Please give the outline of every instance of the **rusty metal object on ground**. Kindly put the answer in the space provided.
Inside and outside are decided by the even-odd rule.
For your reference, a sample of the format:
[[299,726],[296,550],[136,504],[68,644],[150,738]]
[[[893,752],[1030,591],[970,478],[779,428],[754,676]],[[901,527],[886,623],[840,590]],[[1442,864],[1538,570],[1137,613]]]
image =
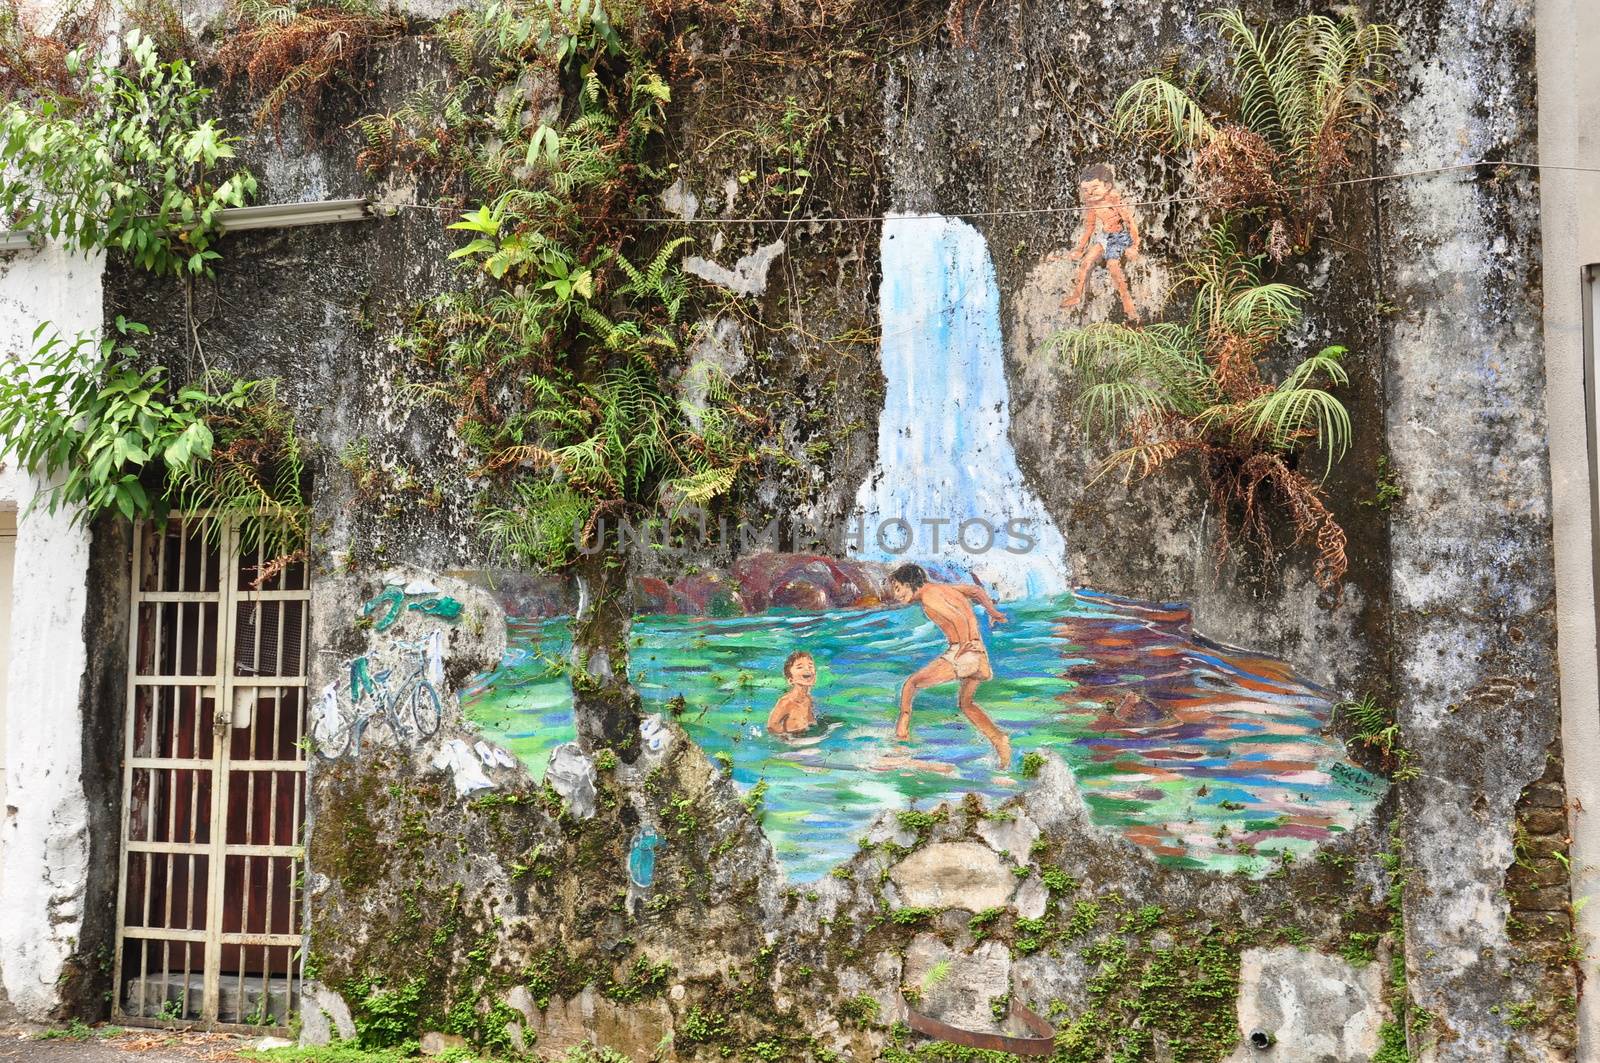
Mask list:
[[913,1031],[929,1037],[966,1047],[1003,1051],[1024,1056],[1049,1056],[1055,1048],[1053,1027],[1025,1005],[1014,1001],[1010,1010],[1037,1036],[1020,1036],[982,1032],[962,1029],[920,1013],[906,1005],[907,1023]]

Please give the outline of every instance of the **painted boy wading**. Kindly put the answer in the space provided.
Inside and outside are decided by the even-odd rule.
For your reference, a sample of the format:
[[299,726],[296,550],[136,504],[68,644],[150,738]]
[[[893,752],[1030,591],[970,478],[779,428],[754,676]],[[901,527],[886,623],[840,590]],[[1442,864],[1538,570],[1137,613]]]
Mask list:
[[976,604],[985,610],[993,623],[1004,623],[1007,618],[998,610],[985,590],[978,584],[949,584],[930,581],[921,566],[909,564],[897,568],[888,579],[891,598],[899,604],[919,603],[930,620],[944,633],[949,643],[948,649],[909,677],[902,686],[896,737],[904,741],[909,738],[912,704],[917,692],[932,686],[959,681],[958,704],[963,714],[993,745],[1001,770],[1009,766],[1011,741],[973,699],[978,685],[993,676],[986,647],[982,640],[972,606]]

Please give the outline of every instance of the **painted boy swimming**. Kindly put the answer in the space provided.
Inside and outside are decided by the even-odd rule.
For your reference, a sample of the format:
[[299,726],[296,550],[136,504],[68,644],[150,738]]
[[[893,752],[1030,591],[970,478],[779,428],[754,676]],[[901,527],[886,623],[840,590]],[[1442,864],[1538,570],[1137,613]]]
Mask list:
[[790,686],[778,700],[769,716],[767,728],[770,733],[781,736],[801,734],[816,723],[815,708],[811,693],[816,681],[816,665],[812,655],[803,651],[798,651],[789,655],[783,666],[783,673]]
[[[1079,238],[1070,256],[1080,262],[1072,291],[1060,304],[1064,308],[1078,305],[1084,294],[1090,274],[1102,261],[1116,288],[1127,320],[1137,324],[1141,319],[1131,295],[1123,263],[1136,261],[1140,254],[1140,238],[1137,221],[1113,183],[1115,174],[1109,165],[1100,162],[1085,169],[1079,177],[1081,199],[1084,207]],[[1046,260],[1057,260],[1060,255],[1052,255]]]
[[1010,741],[973,699],[979,683],[994,676],[973,610],[974,603],[985,610],[993,623],[1003,623],[1008,619],[998,610],[985,590],[978,584],[949,584],[930,581],[921,566],[906,563],[893,571],[887,583],[891,599],[900,604],[918,603],[931,621],[943,632],[949,643],[948,649],[909,677],[902,686],[896,738],[908,740],[913,699],[922,689],[954,681],[959,681],[958,704],[963,714],[993,745],[1002,770],[1010,764]]

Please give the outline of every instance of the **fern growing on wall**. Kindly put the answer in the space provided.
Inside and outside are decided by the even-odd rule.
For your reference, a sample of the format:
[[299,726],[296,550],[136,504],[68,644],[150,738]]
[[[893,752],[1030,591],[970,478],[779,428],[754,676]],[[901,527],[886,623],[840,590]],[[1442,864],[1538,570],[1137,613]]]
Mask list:
[[258,98],[256,121],[277,123],[290,102],[298,102],[304,114],[313,120],[324,91],[354,67],[372,47],[397,37],[404,24],[401,18],[384,12],[373,0],[337,0],[309,6],[272,0],[233,0],[229,8],[236,24],[218,50],[216,60],[229,79],[243,77]]
[[1223,81],[1234,96],[1208,108],[1207,81],[1172,68],[1136,82],[1116,101],[1114,123],[1118,132],[1149,138],[1166,150],[1192,151],[1201,195],[1219,210],[1252,214],[1258,244],[1275,262],[1307,250],[1319,224],[1328,216],[1334,183],[1349,173],[1353,148],[1380,114],[1380,102],[1392,89],[1387,72],[1401,41],[1392,27],[1311,14],[1282,24],[1254,27],[1237,9],[1206,15],[1227,46],[1228,68]]
[[[304,450],[293,411],[279,398],[277,379],[248,380],[215,370],[202,376],[195,391],[205,395],[226,397],[230,400],[209,402],[205,422],[214,439],[208,455],[170,470],[167,480],[169,497],[174,507],[187,512],[203,511],[253,527],[250,541],[258,541],[264,565],[280,564],[301,555],[307,540]],[[257,578],[271,576],[264,568]]]
[[[517,0],[458,15],[441,30],[465,77],[456,88],[409,98],[398,112],[364,119],[369,164],[429,165],[462,182],[479,204],[450,226],[468,238],[452,256],[475,268],[477,285],[436,299],[404,342],[451,382],[432,393],[450,398],[459,410],[458,433],[482,456],[478,474],[492,485],[482,525],[491,547],[514,563],[541,567],[569,565],[601,521],[666,518],[726,493],[749,456],[736,427],[747,418],[723,380],[709,380],[693,404],[677,393],[685,370],[687,327],[680,317],[690,286],[677,263],[687,239],[659,241],[623,221],[641,178],[655,179],[645,162],[647,142],[663,130],[670,93],[658,72],[617,30],[599,1]],[[425,125],[454,113],[468,119],[449,135]],[[474,98],[486,105],[475,113],[466,106]]]
[[1351,423],[1347,411],[1331,389],[1348,383],[1343,347],[1331,346],[1305,356],[1277,381],[1268,380],[1262,361],[1301,317],[1306,291],[1261,279],[1262,257],[1245,257],[1226,228],[1217,228],[1187,265],[1180,285],[1192,290],[1193,302],[1188,320],[1137,327],[1103,322],[1060,334],[1056,341],[1078,384],[1077,404],[1089,433],[1112,442],[1118,448],[1102,463],[1102,473],[1120,469],[1128,479],[1146,477],[1182,459],[1195,461],[1221,519],[1217,550],[1225,556],[1236,533],[1272,557],[1269,497],[1282,505],[1298,537],[1312,538],[1318,549],[1314,578],[1321,587],[1331,590],[1347,571],[1346,536],[1328,506],[1323,489],[1300,467],[1306,454],[1321,453],[1325,472],[1350,447]]

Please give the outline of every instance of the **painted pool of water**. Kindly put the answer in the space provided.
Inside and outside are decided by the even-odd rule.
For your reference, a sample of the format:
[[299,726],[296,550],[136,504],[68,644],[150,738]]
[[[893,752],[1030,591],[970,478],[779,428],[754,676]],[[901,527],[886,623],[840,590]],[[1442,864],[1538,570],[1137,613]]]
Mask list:
[[[736,618],[647,617],[636,620],[633,665],[648,709],[660,712],[676,697],[684,698],[683,726],[708,754],[731,757],[734,780],[745,790],[766,779],[764,826],[791,881],[813,881],[850,855],[867,825],[886,808],[925,807],[972,791],[1000,800],[1029,785],[1017,769],[1025,752],[1049,747],[1071,764],[1095,822],[1123,834],[1167,864],[1262,873],[1286,850],[1299,855],[1359,822],[1382,794],[1383,783],[1349,763],[1338,740],[1322,733],[1331,713],[1330,696],[1275,658],[1215,645],[1191,634],[1183,607],[1134,602],[1081,591],[1004,605],[1009,622],[984,628],[996,677],[979,687],[978,702],[1014,741],[1011,771],[997,771],[991,747],[957,711],[954,685],[926,690],[917,700],[910,743],[893,739],[899,685],[908,674],[945,649],[939,631],[914,608],[778,614]],[[468,717],[540,775],[554,746],[574,737],[570,691],[557,663],[568,650],[567,626],[562,620],[512,620],[509,647],[499,669],[476,680],[462,700]],[[785,687],[784,658],[801,648],[816,658],[818,725],[802,746],[766,734],[766,716]]]

